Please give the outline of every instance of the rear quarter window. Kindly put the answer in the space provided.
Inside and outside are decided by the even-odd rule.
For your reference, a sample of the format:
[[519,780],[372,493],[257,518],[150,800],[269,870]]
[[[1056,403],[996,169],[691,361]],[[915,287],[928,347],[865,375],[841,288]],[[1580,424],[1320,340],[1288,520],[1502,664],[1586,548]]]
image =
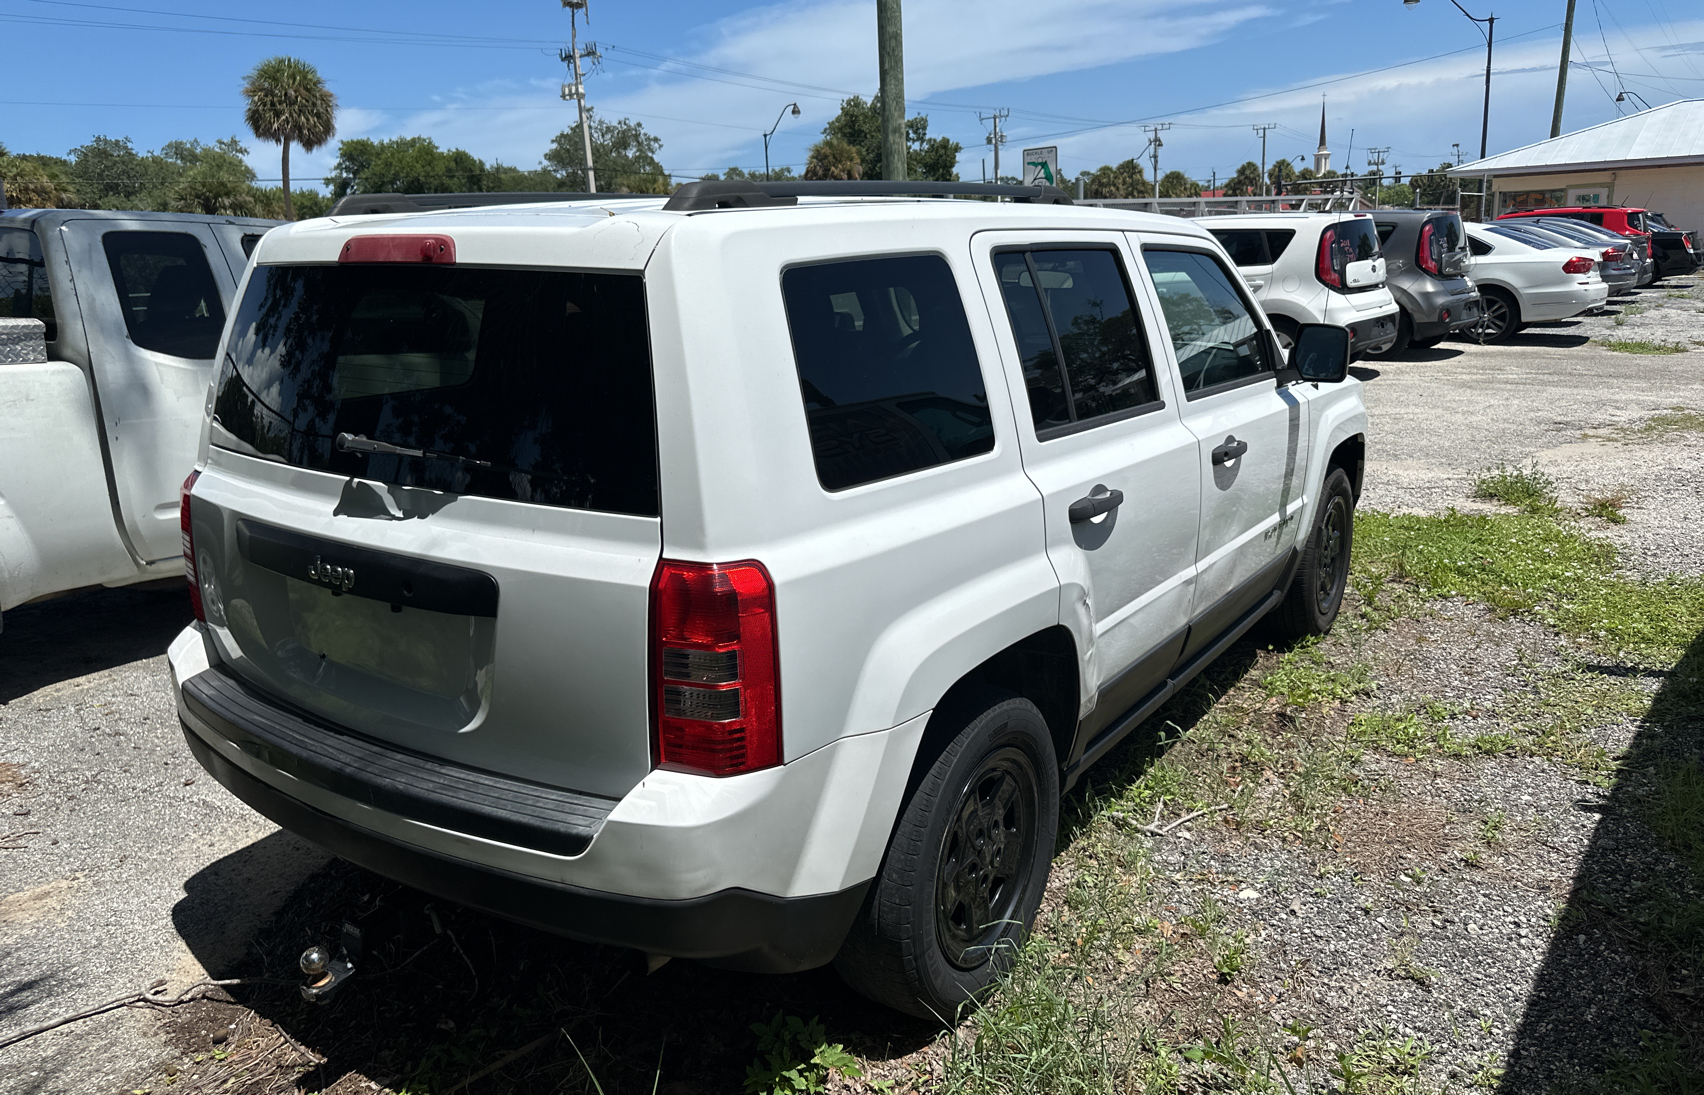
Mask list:
[[57,322],[40,242],[33,229],[13,227],[0,228],[0,316],[14,318],[35,318],[43,321],[45,328],[45,341],[51,342],[57,339]]
[[1234,264],[1239,267],[1266,265],[1271,261],[1267,255],[1264,233],[1257,229],[1212,229],[1212,234],[1224,248]]
[[795,267],[782,274],[782,289],[817,476],[824,490],[837,491],[990,452],[995,442],[983,375],[951,267],[937,254],[871,258]]
[[190,359],[211,359],[215,354],[225,318],[223,303],[199,237],[183,232],[121,232],[108,232],[101,238],[131,341],[139,347],[172,356]]

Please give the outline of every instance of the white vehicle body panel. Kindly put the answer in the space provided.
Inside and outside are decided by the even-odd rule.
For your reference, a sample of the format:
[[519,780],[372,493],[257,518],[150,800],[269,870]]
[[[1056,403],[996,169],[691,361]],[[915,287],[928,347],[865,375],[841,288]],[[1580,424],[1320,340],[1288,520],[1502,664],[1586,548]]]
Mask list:
[[[1483,224],[1466,223],[1468,238],[1491,252],[1472,258],[1471,277],[1482,290],[1488,286],[1505,289],[1516,298],[1521,322],[1565,319],[1605,305],[1610,288],[1600,275],[1601,253],[1581,247],[1574,249],[1561,245],[1548,249],[1533,248],[1506,235],[1487,231]],[[1583,274],[1565,274],[1561,267],[1575,256],[1588,260],[1593,266]]]

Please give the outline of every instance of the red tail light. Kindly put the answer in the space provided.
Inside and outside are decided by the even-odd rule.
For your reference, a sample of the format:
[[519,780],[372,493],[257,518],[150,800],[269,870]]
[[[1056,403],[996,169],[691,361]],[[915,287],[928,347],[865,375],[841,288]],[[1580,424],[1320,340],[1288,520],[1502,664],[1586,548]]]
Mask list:
[[651,667],[655,762],[659,767],[722,776],[774,766],[782,761],[777,639],[773,584],[764,566],[754,561],[718,565],[660,561],[651,586]]
[[196,566],[191,510],[191,492],[201,472],[193,470],[180,487],[180,522],[185,571],[192,609],[196,620],[203,624],[206,620]]
[[1602,260],[1613,263],[1621,260],[1621,252],[1615,248],[1605,249],[1602,253]]
[[1440,267],[1436,257],[1433,253],[1433,247],[1435,234],[1433,222],[1429,221],[1422,227],[1419,238],[1417,260],[1422,269],[1434,275],[1440,274]]
[[1316,275],[1319,281],[1328,286],[1341,289],[1343,285],[1342,278],[1334,266],[1332,253],[1336,238],[1335,228],[1327,228],[1321,233],[1316,260]]
[[1574,275],[1588,273],[1595,267],[1595,263],[1590,259],[1584,256],[1575,256],[1566,261],[1563,268],[1564,273]]

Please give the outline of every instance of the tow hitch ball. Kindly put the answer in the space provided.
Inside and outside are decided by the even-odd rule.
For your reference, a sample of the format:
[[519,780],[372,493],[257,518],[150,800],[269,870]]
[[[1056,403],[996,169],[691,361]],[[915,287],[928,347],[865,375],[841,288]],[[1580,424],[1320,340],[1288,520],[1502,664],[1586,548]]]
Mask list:
[[334,959],[325,947],[317,945],[309,947],[301,956],[299,964],[304,975],[311,979],[299,988],[304,1000],[323,1003],[355,974],[356,964],[361,954],[362,941],[361,930],[346,920],[342,926],[342,932],[338,954]]

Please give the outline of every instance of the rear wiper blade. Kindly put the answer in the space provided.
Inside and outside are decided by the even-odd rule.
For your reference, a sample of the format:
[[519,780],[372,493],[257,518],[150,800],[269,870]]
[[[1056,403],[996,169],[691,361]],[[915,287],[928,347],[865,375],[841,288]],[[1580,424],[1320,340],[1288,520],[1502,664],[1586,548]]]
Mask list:
[[416,458],[444,460],[475,467],[492,468],[491,462],[454,454],[427,449],[415,449],[369,439],[364,435],[357,435],[345,432],[335,435],[334,444],[338,451],[407,456]]

